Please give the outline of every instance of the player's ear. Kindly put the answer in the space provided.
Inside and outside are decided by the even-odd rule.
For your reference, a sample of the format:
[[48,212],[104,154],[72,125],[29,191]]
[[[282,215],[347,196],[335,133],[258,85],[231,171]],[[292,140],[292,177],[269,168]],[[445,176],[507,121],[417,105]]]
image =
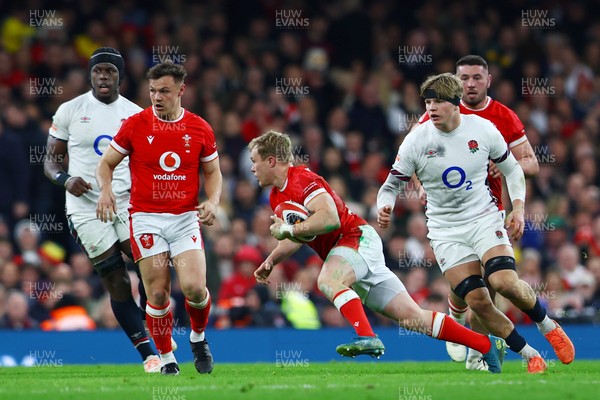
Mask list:
[[271,156],[268,158],[268,162],[270,167],[274,167],[276,163],[275,157]]
[[488,80],[487,87],[485,88],[489,89],[491,85],[492,81],[492,75],[490,74],[488,74]]
[[181,97],[185,91],[186,85],[185,87],[185,83],[182,83],[180,88],[179,91],[178,96]]

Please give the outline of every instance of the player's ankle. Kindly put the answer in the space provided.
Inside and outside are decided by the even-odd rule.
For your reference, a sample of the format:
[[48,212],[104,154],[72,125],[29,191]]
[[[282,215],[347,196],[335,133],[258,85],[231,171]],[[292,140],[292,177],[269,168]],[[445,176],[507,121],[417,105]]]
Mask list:
[[177,362],[173,352],[171,351],[167,353],[165,353],[160,355],[162,364],[176,363]]

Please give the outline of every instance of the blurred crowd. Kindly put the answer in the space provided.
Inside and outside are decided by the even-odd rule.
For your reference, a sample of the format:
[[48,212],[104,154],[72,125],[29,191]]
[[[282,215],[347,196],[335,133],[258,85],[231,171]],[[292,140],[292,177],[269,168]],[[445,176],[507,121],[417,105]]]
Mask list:
[[[185,64],[188,74],[182,106],[206,118],[216,133],[225,186],[217,225],[203,229],[208,265],[208,285],[214,300],[211,325],[220,329],[262,326],[307,329],[347,325],[337,310],[317,290],[316,281],[322,262],[307,246],[273,271],[269,287],[256,285],[252,274],[277,243],[269,234],[270,210],[267,191],[260,189],[251,173],[246,143],[269,128],[288,133],[293,137],[295,163],[304,164],[326,178],[351,209],[375,226],[376,193],[387,175],[399,144],[425,109],[417,88],[428,74],[455,71],[454,61],[467,54],[478,54],[487,59],[493,79],[489,95],[513,109],[522,121],[541,168],[538,176],[528,180],[525,237],[515,245],[519,275],[530,283],[554,319],[575,322],[598,322],[600,305],[600,180],[598,161],[600,138],[600,20],[588,2],[522,1],[508,0],[497,6],[471,1],[425,1],[408,5],[392,1],[282,1],[171,1],[157,3],[132,0],[92,2],[26,0],[0,3],[0,329],[88,329],[117,327],[107,295],[89,261],[70,236],[64,213],[64,191],[43,176],[43,154],[52,117],[59,105],[90,89],[86,62],[97,47],[108,46],[118,49],[125,57],[126,75],[120,93],[145,108],[150,104],[144,74],[151,65],[168,59]],[[423,307],[446,312],[449,287],[440,273],[428,241],[423,207],[415,190],[410,189],[397,200],[393,230],[380,231],[389,268],[401,278],[413,298]],[[175,280],[172,295],[177,325],[187,325],[181,293]],[[64,327],[58,323],[63,309],[82,316],[82,324]],[[500,300],[500,306],[514,322],[529,323],[527,316]],[[130,265],[134,295],[138,298],[137,277]],[[394,325],[370,313],[374,325]]]

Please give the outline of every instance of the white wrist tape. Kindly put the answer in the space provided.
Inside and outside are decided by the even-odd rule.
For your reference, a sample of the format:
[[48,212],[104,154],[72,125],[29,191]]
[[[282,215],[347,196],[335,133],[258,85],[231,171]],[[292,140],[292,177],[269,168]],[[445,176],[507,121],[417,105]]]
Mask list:
[[283,224],[281,227],[281,232],[283,232],[288,233],[290,237],[294,237],[293,229],[293,225],[287,224]]

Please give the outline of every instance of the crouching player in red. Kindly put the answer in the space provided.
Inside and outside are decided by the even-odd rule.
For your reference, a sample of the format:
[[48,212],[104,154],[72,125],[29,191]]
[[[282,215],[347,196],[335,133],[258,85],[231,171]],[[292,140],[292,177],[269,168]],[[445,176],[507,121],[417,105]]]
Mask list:
[[[153,66],[147,75],[152,106],[126,120],[104,154],[97,168],[96,177],[101,191],[97,207],[97,216],[103,221],[112,220],[112,214],[117,212],[111,185],[114,168],[129,155],[132,186],[130,208],[130,231],[133,256],[139,265],[147,296],[146,317],[149,329],[161,356],[161,374],[178,375],[179,368],[172,351],[171,341],[173,317],[169,307],[171,277],[169,261],[173,264],[186,300],[185,305],[191,321],[190,341],[196,369],[200,373],[210,373],[213,368],[213,358],[204,334],[210,310],[210,297],[206,285],[206,263],[199,223],[213,225],[222,187],[222,181],[214,133],[206,121],[181,107],[181,97],[184,93],[186,72],[183,66],[167,62]],[[204,185],[208,200],[198,205],[199,177],[200,168],[204,176]]]
[[318,288],[338,309],[355,330],[358,337],[351,342],[339,345],[336,351],[343,356],[366,354],[377,357],[384,353],[384,345],[373,331],[363,309],[363,303],[375,311],[396,321],[405,328],[423,333],[437,339],[455,342],[479,348],[492,373],[500,373],[506,346],[505,341],[497,337],[478,334],[460,325],[444,314],[422,309],[412,300],[401,281],[385,265],[382,243],[378,234],[365,220],[350,212],[346,205],[323,178],[304,167],[292,165],[292,146],[288,136],[271,130],[250,142],[249,147],[253,171],[261,187],[274,186],[270,195],[270,204],[274,210],[279,203],[290,200],[303,205],[309,210],[310,215],[304,222],[289,225],[273,215],[271,234],[280,241],[277,246],[255,272],[258,283],[269,284],[268,278],[274,266],[288,258],[303,245],[290,239],[298,237],[318,236],[308,244],[325,261],[318,278]]

